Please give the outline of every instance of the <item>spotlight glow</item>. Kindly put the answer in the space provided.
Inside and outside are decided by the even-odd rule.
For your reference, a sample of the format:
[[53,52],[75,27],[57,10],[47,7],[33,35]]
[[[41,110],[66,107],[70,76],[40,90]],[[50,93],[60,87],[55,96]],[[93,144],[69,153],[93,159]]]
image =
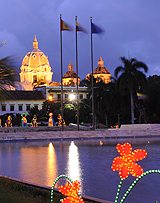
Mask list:
[[72,93],[69,94],[69,99],[70,101],[74,101],[76,99],[76,95]]

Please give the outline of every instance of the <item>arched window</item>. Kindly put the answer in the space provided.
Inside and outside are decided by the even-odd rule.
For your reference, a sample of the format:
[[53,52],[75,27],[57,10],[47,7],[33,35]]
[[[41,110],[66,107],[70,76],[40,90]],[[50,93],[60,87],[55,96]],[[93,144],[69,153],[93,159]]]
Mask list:
[[34,75],[33,78],[33,82],[37,82],[37,75]]

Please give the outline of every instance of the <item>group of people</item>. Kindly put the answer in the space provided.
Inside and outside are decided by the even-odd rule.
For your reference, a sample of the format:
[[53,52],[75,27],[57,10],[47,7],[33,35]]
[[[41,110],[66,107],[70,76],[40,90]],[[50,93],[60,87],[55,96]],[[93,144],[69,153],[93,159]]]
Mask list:
[[[61,114],[58,114],[57,118],[58,120],[58,122],[55,122],[53,115],[53,113],[49,113],[48,127],[49,126],[62,126],[62,124],[65,125],[64,119],[63,121],[62,118]],[[26,127],[28,126],[27,119],[27,114],[25,113],[24,112],[21,116],[21,125],[22,127]],[[12,119],[11,115],[9,115],[6,120],[5,125],[5,127],[12,127]],[[31,122],[31,126],[34,127],[38,127],[37,117],[38,116],[34,115]],[[0,118],[0,127],[2,127],[2,123]]]

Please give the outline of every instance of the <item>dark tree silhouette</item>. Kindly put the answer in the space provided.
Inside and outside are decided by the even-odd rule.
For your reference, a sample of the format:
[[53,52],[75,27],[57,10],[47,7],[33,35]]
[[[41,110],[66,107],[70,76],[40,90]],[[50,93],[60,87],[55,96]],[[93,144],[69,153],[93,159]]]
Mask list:
[[134,58],[128,59],[124,57],[121,57],[122,65],[117,67],[115,70],[114,74],[117,79],[118,76],[118,83],[117,83],[120,90],[121,91],[125,90],[124,89],[124,88],[128,90],[130,94],[131,118],[131,122],[133,125],[134,121],[134,110],[136,94],[139,89],[143,89],[144,86],[146,82],[146,77],[144,73],[148,72],[148,68],[146,64],[142,62],[137,60]]

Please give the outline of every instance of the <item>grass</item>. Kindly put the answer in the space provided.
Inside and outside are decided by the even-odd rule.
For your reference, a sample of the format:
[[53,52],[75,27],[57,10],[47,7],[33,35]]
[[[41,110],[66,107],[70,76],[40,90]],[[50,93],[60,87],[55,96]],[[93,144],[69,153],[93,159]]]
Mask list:
[[[48,189],[32,186],[28,184],[23,183],[4,177],[0,177],[0,203],[50,203],[50,190]],[[59,192],[55,191],[54,192],[54,196],[53,203],[60,203],[60,199],[63,199],[63,197]],[[85,203],[98,203],[99,201],[98,202],[93,200],[85,199]]]
[[[3,203],[49,203],[50,201],[50,191],[46,189],[37,188],[14,181],[6,178],[0,177],[0,202]],[[55,195],[54,202],[55,203],[60,202],[61,197],[60,196],[58,193]]]

